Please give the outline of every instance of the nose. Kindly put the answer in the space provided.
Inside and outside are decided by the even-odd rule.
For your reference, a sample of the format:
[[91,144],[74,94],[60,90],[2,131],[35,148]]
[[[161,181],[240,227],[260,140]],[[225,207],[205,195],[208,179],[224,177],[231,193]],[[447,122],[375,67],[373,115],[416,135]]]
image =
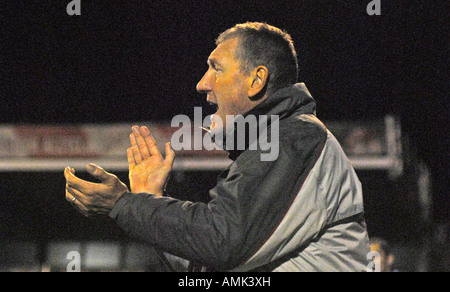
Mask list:
[[212,91],[212,85],[210,75],[210,71],[208,70],[203,77],[199,82],[197,85],[196,90],[200,93],[207,93],[211,91]]

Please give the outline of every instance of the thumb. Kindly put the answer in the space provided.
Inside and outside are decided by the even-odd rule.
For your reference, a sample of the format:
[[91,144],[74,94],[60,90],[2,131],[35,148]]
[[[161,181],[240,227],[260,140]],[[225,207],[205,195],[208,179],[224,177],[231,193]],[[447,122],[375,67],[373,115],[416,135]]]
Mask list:
[[167,144],[166,142],[165,153],[165,157],[166,155],[164,162],[165,166],[170,170],[172,170],[175,158],[175,153],[171,146],[171,144],[169,141]]
[[72,167],[67,167],[71,174],[72,173],[74,176],[75,174],[75,169],[71,168]]
[[68,181],[75,175],[75,170],[68,166],[67,166],[64,171],[64,176],[67,182]]
[[107,172],[102,168],[92,163],[90,163],[86,168],[89,173],[93,176],[97,178],[105,184],[111,183],[115,178],[115,176]]

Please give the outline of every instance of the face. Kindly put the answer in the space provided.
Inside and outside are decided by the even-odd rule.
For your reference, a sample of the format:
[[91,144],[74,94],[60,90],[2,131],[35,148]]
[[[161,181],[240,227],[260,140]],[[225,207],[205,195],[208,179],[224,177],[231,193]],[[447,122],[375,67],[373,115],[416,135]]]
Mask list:
[[390,272],[392,268],[392,265],[394,261],[394,256],[392,255],[386,256],[385,252],[382,250],[380,245],[376,243],[371,243],[370,246],[371,251],[375,251],[379,253],[380,255],[380,271],[383,272]]
[[[208,59],[208,70],[197,86],[197,91],[201,93],[206,93],[208,102],[217,106],[217,112],[213,115],[212,120],[211,130],[215,130],[216,127],[226,127],[226,116],[230,115],[234,116],[238,115],[242,115],[250,111],[255,105],[249,97],[249,90],[251,83],[251,77],[240,70],[240,62],[235,57],[235,53],[238,47],[238,40],[234,38],[226,41],[218,45],[216,49],[213,51]],[[219,117],[224,124],[217,123]]]

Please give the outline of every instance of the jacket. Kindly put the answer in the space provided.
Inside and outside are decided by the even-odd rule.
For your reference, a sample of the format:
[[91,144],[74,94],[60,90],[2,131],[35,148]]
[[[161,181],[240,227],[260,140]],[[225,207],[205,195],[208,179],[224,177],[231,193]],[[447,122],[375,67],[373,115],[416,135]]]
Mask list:
[[210,192],[211,201],[207,204],[182,201],[167,197],[156,197],[151,194],[140,194],[126,193],[117,203],[109,215],[121,228],[131,236],[144,241],[174,256],[195,262],[214,270],[223,271],[365,271],[368,264],[369,241],[364,219],[363,197],[361,184],[348,159],[335,138],[315,115],[316,104],[304,84],[298,84],[279,90],[253,109],[248,115],[275,115],[279,117],[279,149],[278,158],[272,161],[261,161],[262,149],[229,151],[233,163],[219,176],[217,184]]

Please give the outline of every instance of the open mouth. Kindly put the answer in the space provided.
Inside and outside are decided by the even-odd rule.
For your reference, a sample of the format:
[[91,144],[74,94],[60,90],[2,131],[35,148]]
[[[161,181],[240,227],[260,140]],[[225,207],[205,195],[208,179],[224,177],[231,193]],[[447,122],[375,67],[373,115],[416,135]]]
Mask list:
[[212,106],[216,111],[216,113],[219,109],[219,108],[218,104],[216,104],[212,102],[208,102],[210,106]]
[[217,114],[219,110],[219,108],[218,104],[215,103],[208,100],[208,104],[215,109],[215,113],[211,115],[211,124],[210,129],[212,130],[216,128],[216,126],[220,126],[221,124],[221,123],[218,119],[218,118],[220,119],[218,115]]

